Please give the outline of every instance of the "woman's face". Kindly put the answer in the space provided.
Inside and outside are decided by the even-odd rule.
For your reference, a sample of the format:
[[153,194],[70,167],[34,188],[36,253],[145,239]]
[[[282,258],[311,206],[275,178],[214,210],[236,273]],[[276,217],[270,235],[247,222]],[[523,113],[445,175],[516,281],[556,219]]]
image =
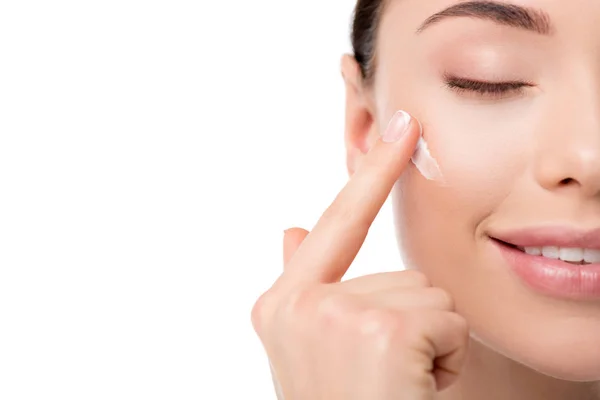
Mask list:
[[[554,259],[559,255],[564,259],[600,261],[594,249],[600,249],[600,2],[596,0],[522,0],[497,3],[524,7],[510,10],[499,7],[475,7],[463,1],[441,0],[393,0],[385,10],[377,40],[377,72],[370,90],[372,126],[365,130],[369,137],[383,129],[395,111],[403,108],[421,121],[426,141],[444,176],[445,184],[424,179],[412,164],[394,188],[393,201],[401,250],[407,267],[423,270],[434,285],[444,288],[453,295],[458,311],[469,320],[474,336],[498,352],[543,373],[570,380],[600,380],[600,271],[600,265],[579,265]],[[496,239],[518,246],[527,246],[532,256]],[[448,11],[424,24],[429,17],[450,7]],[[543,246],[544,256],[536,255]]]

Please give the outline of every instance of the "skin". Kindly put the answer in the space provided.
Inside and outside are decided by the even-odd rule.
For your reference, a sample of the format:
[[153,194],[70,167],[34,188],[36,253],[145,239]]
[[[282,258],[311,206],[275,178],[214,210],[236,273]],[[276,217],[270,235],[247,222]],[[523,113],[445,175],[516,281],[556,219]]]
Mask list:
[[[393,189],[393,203],[400,248],[406,267],[424,272],[433,285],[447,290],[453,297],[457,312],[466,318],[472,330],[469,357],[458,382],[438,397],[442,399],[600,399],[597,382],[600,378],[600,305],[596,303],[570,302],[534,294],[509,274],[507,266],[485,234],[493,229],[514,229],[555,224],[587,229],[600,227],[600,3],[594,0],[520,0],[512,3],[544,10],[549,15],[556,30],[550,37],[477,19],[454,18],[441,21],[417,35],[414,31],[431,15],[457,2],[445,0],[392,0],[384,13],[377,44],[377,70],[373,82],[363,82],[353,57],[345,57],[341,65],[347,89],[346,116],[346,142],[349,173],[353,174],[396,109],[406,109],[423,123],[425,137],[444,174],[448,186],[425,180],[412,166],[407,169]],[[480,80],[526,80],[535,84],[520,94],[489,99],[473,93],[457,93],[445,86],[442,71]]]
[[417,120],[407,124],[393,123],[376,142],[332,205],[324,212],[311,233],[297,228],[286,232],[284,239],[284,273],[267,292],[260,297],[253,308],[252,317],[253,325],[264,345],[270,360],[279,399],[293,400],[297,399],[360,400],[367,398],[381,400],[433,400],[437,392],[450,386],[456,379],[467,353],[468,327],[465,319],[454,311],[454,303],[446,291],[432,286],[424,274],[415,271],[376,274],[340,282],[364,240],[371,224],[395,183],[406,168],[421,132]]
[[[596,302],[568,301],[536,294],[513,277],[487,235],[490,231],[556,224],[587,229],[600,227],[600,16],[600,3],[595,0],[520,0],[513,3],[545,10],[556,31],[549,37],[472,18],[453,18],[439,22],[417,35],[414,31],[431,15],[459,1],[441,0],[391,0],[381,22],[377,45],[377,69],[373,82],[363,81],[354,58],[346,55],[341,62],[346,89],[346,146],[350,181],[311,232],[292,228],[284,237],[285,271],[272,288],[260,297],[253,310],[253,322],[272,363],[274,375],[286,400],[311,399],[523,400],[600,399],[600,304]],[[372,220],[391,191],[401,256],[409,270],[341,281],[362,243]],[[444,72],[480,80],[525,80],[533,84],[521,92],[491,98],[464,91],[456,92],[445,85]],[[417,120],[422,124],[424,136],[443,173],[446,184],[424,179],[408,161],[418,137]],[[414,119],[403,138],[391,144],[380,140],[391,118],[399,108],[408,111]]]

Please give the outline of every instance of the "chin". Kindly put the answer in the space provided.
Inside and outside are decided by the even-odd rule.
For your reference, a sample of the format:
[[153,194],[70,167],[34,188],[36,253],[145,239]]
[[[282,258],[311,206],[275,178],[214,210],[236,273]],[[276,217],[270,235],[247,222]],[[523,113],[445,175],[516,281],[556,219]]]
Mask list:
[[474,339],[509,359],[536,372],[561,380],[577,382],[591,382],[600,381],[600,319],[591,319],[575,318],[568,320],[558,318],[545,324],[541,321],[532,321],[536,326],[514,324],[514,336],[501,338],[492,334],[472,335]]

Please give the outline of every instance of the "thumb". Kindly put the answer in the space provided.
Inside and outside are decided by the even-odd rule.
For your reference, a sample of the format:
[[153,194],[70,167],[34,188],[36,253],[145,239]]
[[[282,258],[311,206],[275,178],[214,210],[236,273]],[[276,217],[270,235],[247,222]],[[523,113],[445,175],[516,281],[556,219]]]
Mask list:
[[283,247],[284,269],[298,248],[309,233],[307,230],[300,228],[292,228],[284,231]]

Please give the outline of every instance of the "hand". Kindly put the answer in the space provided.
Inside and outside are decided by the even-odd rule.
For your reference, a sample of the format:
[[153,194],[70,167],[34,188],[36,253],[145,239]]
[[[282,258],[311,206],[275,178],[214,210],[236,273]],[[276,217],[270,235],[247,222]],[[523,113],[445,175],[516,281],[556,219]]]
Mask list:
[[465,320],[454,312],[452,299],[444,290],[432,287],[423,274],[413,270],[371,275],[340,282],[363,243],[369,228],[391,190],[410,160],[420,134],[420,124],[406,114],[397,113],[383,136],[371,149],[360,166],[329,208],[324,213],[311,233],[301,229],[287,230],[284,239],[284,272],[271,288],[258,299],[252,311],[253,324],[268,354],[275,380],[285,400],[429,400],[456,380],[465,356],[468,340],[468,328]]

